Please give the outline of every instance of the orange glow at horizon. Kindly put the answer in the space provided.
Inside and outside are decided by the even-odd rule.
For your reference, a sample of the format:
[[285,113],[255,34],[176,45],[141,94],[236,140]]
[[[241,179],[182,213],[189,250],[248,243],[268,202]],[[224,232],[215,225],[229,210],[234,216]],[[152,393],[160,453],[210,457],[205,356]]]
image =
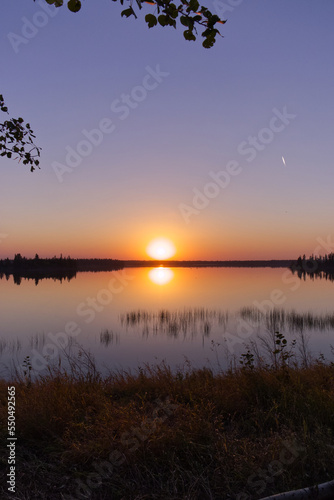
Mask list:
[[174,246],[173,242],[166,238],[156,238],[149,243],[146,249],[147,254],[154,259],[159,260],[163,260],[168,259],[175,255],[176,251],[175,244]]

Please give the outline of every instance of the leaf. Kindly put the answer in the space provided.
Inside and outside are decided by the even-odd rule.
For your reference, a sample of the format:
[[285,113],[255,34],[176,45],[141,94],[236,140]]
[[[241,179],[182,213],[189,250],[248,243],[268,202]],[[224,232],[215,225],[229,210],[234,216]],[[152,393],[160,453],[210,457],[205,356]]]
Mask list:
[[190,0],[189,5],[190,10],[191,10],[195,12],[199,9],[199,4],[198,0]]
[[213,15],[210,19],[210,23],[211,22],[214,24],[219,21],[220,21],[220,19],[217,15]]
[[191,41],[195,41],[196,39],[196,38],[192,31],[190,30],[185,30],[183,34],[184,34],[184,38],[187,40]]
[[168,21],[168,19],[166,15],[161,15],[158,17],[158,21],[161,26],[165,26],[169,24]]
[[78,12],[81,8],[81,1],[79,0],[69,0],[67,5],[68,7],[71,12]]
[[166,12],[174,19],[178,18],[179,12],[175,4],[172,3],[168,5],[168,8],[166,8]]
[[152,14],[148,14],[145,16],[145,20],[147,23],[149,28],[151,28],[158,24],[156,23],[158,22],[156,17]]
[[122,11],[121,14],[122,18],[124,16],[128,18],[129,17],[132,15],[136,15],[135,14],[132,7],[129,7],[129,8]]
[[180,19],[181,24],[183,24],[185,26],[190,26],[191,22],[189,18],[185,16],[181,16]]
[[203,41],[202,46],[205,48],[209,48],[213,47],[213,46],[215,43],[215,38],[207,37],[209,38],[207,38]]

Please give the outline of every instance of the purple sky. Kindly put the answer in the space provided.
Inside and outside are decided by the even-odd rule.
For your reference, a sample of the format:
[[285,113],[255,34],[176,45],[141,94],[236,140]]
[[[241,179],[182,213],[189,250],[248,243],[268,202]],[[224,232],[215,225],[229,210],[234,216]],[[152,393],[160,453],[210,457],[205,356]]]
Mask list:
[[[31,173],[28,168],[9,159],[1,159],[0,257],[11,257],[15,253],[46,256],[62,253],[77,257],[145,258],[145,248],[150,240],[161,235],[174,241],[179,259],[293,258],[304,252],[309,254],[319,247],[319,239],[331,241],[333,210],[333,110],[334,66],[332,61],[334,5],[332,1],[299,0],[208,1],[205,5],[228,19],[215,46],[206,51],[199,40],[191,43],[183,39],[182,28],[147,28],[143,15],[155,9],[145,5],[137,20],[120,18],[121,6],[111,1],[84,0],[81,12],[72,15],[66,8],[43,10],[44,0],[2,0],[0,57],[2,65],[0,87],[12,116],[21,116],[30,123],[37,136],[36,143],[42,147],[41,170]],[[328,243],[320,249],[322,254],[331,249]]]

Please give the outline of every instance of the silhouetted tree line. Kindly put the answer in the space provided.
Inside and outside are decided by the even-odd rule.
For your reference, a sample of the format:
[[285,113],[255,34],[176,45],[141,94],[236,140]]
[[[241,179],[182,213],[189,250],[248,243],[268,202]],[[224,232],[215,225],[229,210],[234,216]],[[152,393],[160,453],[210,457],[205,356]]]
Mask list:
[[80,272],[91,271],[89,272],[109,271],[122,269],[124,266],[124,262],[119,260],[113,259],[99,259],[96,258],[92,259],[76,259],[77,267],[77,271]]
[[59,258],[55,257],[48,259],[41,259],[37,253],[33,259],[23,257],[20,253],[16,253],[13,260],[8,259],[0,260],[0,278],[6,277],[7,281],[12,274],[16,285],[21,283],[22,278],[29,279],[34,279],[37,285],[40,279],[50,278],[61,281],[64,279],[70,280],[76,276],[77,266],[75,259],[61,256]]
[[198,260],[186,261],[162,260],[128,260],[124,262],[124,267],[151,267],[163,265],[167,267],[181,267],[185,268],[206,267],[233,267],[242,268],[240,267],[249,268],[269,267],[271,268],[290,267],[294,261],[290,260],[256,260],[242,261],[238,260],[234,261],[202,261]]
[[290,267],[293,273],[297,273],[298,277],[305,280],[307,274],[311,279],[322,278],[327,280],[334,281],[334,253],[330,253],[323,256],[314,256],[313,253],[310,257],[306,258],[305,254],[299,257],[295,263]]
[[37,253],[33,259],[24,257],[19,253],[15,255],[13,260],[8,259],[0,260],[0,271],[13,273],[11,272],[16,271],[30,271],[30,272],[43,270],[50,269],[60,269],[76,271],[77,267],[75,259],[68,257],[63,258],[62,254],[59,258],[55,257],[48,259],[40,259]]
[[94,272],[109,270],[110,271],[123,268],[123,262],[111,259],[74,259],[70,257],[56,256],[46,259],[40,258],[37,252],[34,258],[28,258],[24,257],[18,252],[12,260],[8,258],[0,260],[0,279],[5,278],[8,280],[12,274],[16,284],[20,284],[22,279],[34,279],[37,286],[40,279],[50,278],[61,281],[65,279],[70,280],[75,277],[77,272],[89,271]]

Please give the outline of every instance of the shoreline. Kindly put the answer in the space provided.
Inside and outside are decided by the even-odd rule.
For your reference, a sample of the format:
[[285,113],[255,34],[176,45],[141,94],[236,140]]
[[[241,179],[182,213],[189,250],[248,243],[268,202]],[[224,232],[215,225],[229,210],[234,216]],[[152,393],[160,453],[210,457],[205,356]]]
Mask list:
[[227,261],[195,260],[180,261],[176,260],[166,260],[162,261],[156,260],[127,260],[123,262],[125,267],[157,267],[164,266],[173,268],[174,267],[188,268],[211,267],[232,267],[249,268],[253,267],[257,268],[261,267],[282,268],[289,267],[298,261],[294,260],[231,260]]
[[174,268],[275,268],[289,269],[300,277],[304,275],[316,276],[321,275],[332,280],[334,279],[334,260],[324,261],[313,259],[304,260],[300,259],[242,260],[135,260],[101,259],[94,258],[86,259],[59,258],[55,257],[49,259],[29,259],[20,257],[20,259],[0,259],[0,279],[8,279],[12,274],[15,283],[20,284],[21,279],[33,279],[37,284],[40,279],[69,280],[75,278],[77,273],[115,271],[130,268],[155,268],[159,267]]

